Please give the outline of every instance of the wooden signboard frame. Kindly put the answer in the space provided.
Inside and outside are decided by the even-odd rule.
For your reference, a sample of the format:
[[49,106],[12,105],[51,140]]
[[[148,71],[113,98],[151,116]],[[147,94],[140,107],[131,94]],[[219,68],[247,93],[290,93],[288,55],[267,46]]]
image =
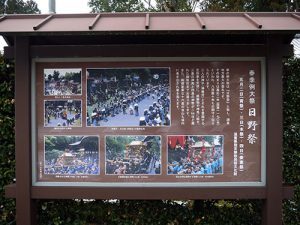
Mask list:
[[[129,57],[119,58],[103,58],[58,58],[36,59],[32,61],[32,154],[33,186],[53,186],[136,187],[198,187],[213,186],[217,187],[240,186],[265,186],[265,104],[265,59],[256,57],[177,57],[133,58]],[[107,108],[108,114],[107,119],[98,121],[90,116],[84,117],[87,113],[91,115],[98,105],[88,106],[88,102],[94,101],[90,96],[89,91],[93,88],[111,90],[108,85],[114,85],[113,93],[115,95],[116,81],[101,83],[97,80],[103,76],[109,76],[113,73],[117,73],[116,79],[120,80],[125,79],[128,73],[140,73],[142,77],[149,77],[146,71],[153,74],[160,73],[167,86],[162,88],[158,94],[166,93],[170,99],[170,103],[167,108],[170,119],[170,124],[157,126],[139,126],[138,122],[139,116],[118,112],[118,106],[114,105],[115,115],[112,115],[112,108]],[[158,138],[156,155],[153,159],[156,163],[156,170],[143,171],[142,166],[133,165],[132,160],[138,161],[137,157],[133,156],[130,163],[128,158],[118,159],[124,161],[126,167],[126,173],[122,174],[117,172],[117,165],[120,161],[113,164],[107,153],[109,153],[106,141],[118,138],[124,140],[135,138],[143,138],[152,139],[156,134]],[[87,142],[90,136],[97,136],[99,146],[92,156],[98,163],[85,164],[84,168],[77,165],[68,164],[67,172],[62,168],[63,158],[54,156],[57,148],[49,148],[49,141],[58,138],[69,140],[73,138],[82,138],[81,134]],[[198,73],[198,82],[200,87],[200,74],[205,81],[201,81],[203,92],[203,114],[209,115],[205,121],[204,115],[200,126],[200,115],[198,121],[187,114],[182,121],[179,91],[174,90],[178,82],[188,76],[175,68],[186,68]],[[70,88],[68,95],[61,95],[61,87],[51,78],[54,71],[59,72],[63,78],[66,72],[74,71],[80,79],[78,95],[73,95]],[[212,83],[212,91],[216,86],[216,92],[218,103],[218,124],[210,118],[212,102],[211,90],[207,85],[211,82],[208,68],[213,68],[211,77],[214,81],[214,69],[216,72],[216,81]],[[144,114],[144,107],[148,111],[149,104],[158,100],[152,93],[147,97],[141,93],[139,99],[132,100],[140,104],[140,115]],[[70,119],[72,115],[71,105],[76,103],[78,111],[83,115],[71,124],[66,124],[67,120],[60,118],[61,112],[66,111]],[[189,162],[183,162],[183,170],[178,173],[171,170],[179,160],[179,156],[188,158],[195,163],[188,174]],[[206,142],[207,152],[201,154],[189,146],[196,144],[201,145],[199,138],[207,138],[210,142]],[[196,94],[200,95],[200,88],[192,91],[195,95],[188,93],[189,88],[185,85],[180,87],[184,93],[195,100]],[[182,151],[171,146],[170,142],[176,143],[179,139],[184,139]],[[214,170],[204,172],[204,163],[208,161],[214,162]],[[251,94],[257,98],[250,104],[246,97],[250,91],[249,84],[253,90],[257,90]],[[77,149],[72,149],[72,156],[79,160],[84,159],[84,154],[79,154]],[[260,128],[249,128],[246,121],[255,119]],[[251,144],[247,141],[249,133],[254,133],[259,139]],[[220,138],[223,146],[211,145],[213,138],[217,143]],[[196,114],[196,104],[192,107],[192,103],[186,107]],[[255,107],[256,112],[254,116],[249,117],[249,109]],[[245,121],[245,132],[237,132]],[[252,87],[248,82],[251,76],[256,76],[251,79],[256,84]],[[190,79],[197,83],[196,74],[192,73]],[[90,166],[94,167],[97,171],[89,175]],[[149,92],[154,89],[149,88],[150,82],[139,87],[148,87]],[[236,135],[236,149],[233,155],[235,133]],[[203,168],[202,174],[195,171],[201,167]],[[240,105],[240,94],[245,102]],[[197,105],[200,112],[200,97]],[[158,80],[154,79],[150,81],[154,84]],[[87,154],[87,159],[91,159],[91,154]],[[190,101],[184,96],[184,102]],[[238,144],[242,146],[241,150],[237,148]],[[85,152],[83,143],[81,150]],[[224,87],[227,79],[227,88]],[[120,84],[119,91],[123,88]],[[110,158],[115,153],[110,153]]]
[[[208,44],[204,45],[191,44],[187,45],[149,45],[79,46],[30,46],[30,37],[16,36],[14,48],[10,47],[6,49],[6,57],[14,56],[16,72],[16,91],[15,95],[16,103],[16,173],[17,183],[6,187],[6,196],[17,199],[16,205],[17,219],[17,224],[30,225],[36,224],[35,207],[36,199],[72,199],[76,198],[115,199],[242,199],[264,199],[264,209],[263,214],[264,224],[272,225],[281,224],[282,218],[282,200],[292,196],[292,188],[282,186],[282,134],[283,130],[282,123],[282,57],[290,54],[290,46],[282,44],[282,36],[272,36],[267,39],[266,44],[250,45],[229,44],[223,45]],[[63,187],[32,186],[32,171],[31,114],[31,76],[32,72],[31,61],[35,58],[71,58],[79,56],[88,58],[103,57],[224,57],[265,57],[266,63],[266,185],[261,187],[138,187]]]

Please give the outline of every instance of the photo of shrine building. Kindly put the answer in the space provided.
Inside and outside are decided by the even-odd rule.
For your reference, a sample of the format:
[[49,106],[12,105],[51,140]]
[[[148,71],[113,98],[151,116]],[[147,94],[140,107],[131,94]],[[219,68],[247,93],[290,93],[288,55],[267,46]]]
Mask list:
[[44,174],[49,175],[97,175],[100,173],[99,158],[99,137],[95,136],[45,136],[44,140],[45,142],[45,153]]

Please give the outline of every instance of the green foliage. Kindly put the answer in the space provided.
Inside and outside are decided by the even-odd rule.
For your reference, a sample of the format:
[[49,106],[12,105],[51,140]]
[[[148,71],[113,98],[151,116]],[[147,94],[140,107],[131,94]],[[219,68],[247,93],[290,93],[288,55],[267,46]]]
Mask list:
[[215,137],[213,136],[204,136],[204,140],[211,144],[211,143],[215,143],[214,142]]
[[64,78],[64,79],[69,81],[72,80],[75,82],[81,82],[81,72],[76,73],[74,72],[66,72]]
[[300,1],[298,0],[201,0],[203,1],[197,0],[132,0],[128,1],[124,0],[89,0],[89,7],[91,7],[93,12],[141,12],[145,11],[182,12],[201,11],[232,12],[241,12],[245,11],[252,12],[264,12],[295,11],[299,11],[299,7]]
[[90,0],[88,3],[89,7],[93,8],[92,9],[92,12],[127,12],[146,11],[142,2],[138,0],[120,0],[116,1],[112,0],[106,0],[102,1],[96,0]]
[[300,224],[300,154],[300,59],[289,59],[284,65],[283,88],[284,86],[283,100],[284,100],[283,104],[284,112],[283,110],[284,122],[284,140],[283,169],[284,179],[285,183],[289,183],[295,185],[295,192],[294,199],[285,201],[284,206],[284,216],[285,224],[289,224],[293,225]]
[[54,149],[50,151],[46,151],[45,154],[45,159],[50,161],[54,159],[56,160],[58,158],[65,152],[63,151]]
[[63,151],[69,146],[67,145],[73,141],[76,141],[76,137],[74,136],[48,136],[46,137],[45,138],[45,149],[47,153],[47,151],[51,151],[55,148],[57,148],[62,151]]
[[147,150],[151,153],[158,155],[160,155],[161,140],[159,139],[162,139],[158,136],[154,136],[152,140],[148,142],[150,143],[147,144],[151,147]]
[[282,12],[289,11],[293,11],[299,8],[298,3],[300,1],[288,0],[203,0],[201,3],[201,10],[204,11],[212,11],[223,12],[221,11],[239,12],[244,11],[263,12],[284,11]]
[[130,142],[134,140],[135,139],[129,136],[112,136],[106,138],[106,142],[109,158],[114,158],[121,155],[123,156],[126,145],[130,143]]
[[60,72],[55,70],[54,69],[53,75],[53,79],[56,81],[58,81],[59,80]]
[[89,0],[88,4],[91,9],[92,7],[92,12],[96,13],[97,12],[137,12],[152,11],[156,11],[175,12],[173,11],[186,12],[195,11],[200,5],[200,0]]
[[156,1],[157,3],[157,10],[159,11],[170,12],[188,12],[195,11],[198,6],[199,6],[200,2],[199,0],[165,0],[161,1]]
[[196,224],[203,225],[221,225],[225,224],[232,225],[257,225],[262,223],[259,214],[261,207],[261,201],[201,201],[204,207],[196,211],[193,201],[132,201],[118,200],[102,201],[88,200],[90,201],[76,200],[74,201],[68,200],[62,201],[40,201],[39,214],[39,224],[57,224],[72,225],[76,224],[80,225],[87,224],[128,225],[144,224],[151,225],[192,225]]
[[[21,0],[0,0],[0,14],[33,14],[40,13],[40,11],[38,8],[37,4],[33,0],[29,0],[25,1]],[[5,3],[7,1],[6,5]]]
[[0,225],[6,225],[15,222],[15,201],[8,199],[4,199],[4,186],[14,182],[15,174],[15,168],[14,145],[14,85],[13,66],[9,64],[8,60],[4,60],[3,56],[0,54],[0,117],[0,180]]

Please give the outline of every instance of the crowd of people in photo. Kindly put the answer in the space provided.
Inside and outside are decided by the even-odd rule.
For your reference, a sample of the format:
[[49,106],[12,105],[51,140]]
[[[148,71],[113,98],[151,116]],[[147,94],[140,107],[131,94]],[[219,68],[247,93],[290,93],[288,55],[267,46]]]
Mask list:
[[195,155],[191,154],[191,149],[187,146],[183,146],[177,145],[174,150],[169,150],[169,157],[171,153],[173,160],[168,162],[168,174],[176,174],[180,175],[187,174],[203,175],[218,174],[223,173],[223,155],[221,147],[214,147],[209,151],[206,150],[206,152],[203,151],[195,156]]
[[136,156],[128,158],[124,158],[120,155],[117,156],[112,159],[107,159],[106,162],[106,174],[114,174],[118,175],[127,174],[148,174],[152,173],[153,170],[155,174],[160,174],[160,162],[159,157],[147,151],[146,151],[142,154],[137,154]]
[[45,105],[45,126],[51,126],[60,127],[60,126],[64,127],[75,126],[80,126],[81,122],[81,109],[80,105],[76,106],[75,104],[73,105],[60,105],[61,101],[55,101],[51,102],[46,100]]
[[[167,87],[160,89],[160,87],[156,88],[153,93],[147,93],[147,98],[149,98],[151,94],[152,100],[154,100],[152,105],[151,106],[150,104],[148,109],[144,109],[143,114],[140,118],[139,126],[169,126],[170,124],[170,116],[169,112],[170,106],[170,101],[169,92]],[[139,115],[138,109],[138,105],[136,104],[135,108],[134,108],[136,115]],[[155,100],[155,95],[157,98],[157,103]]]
[[76,95],[81,94],[81,84],[78,82],[64,80],[64,78],[59,78],[59,81],[56,81],[53,79],[49,81],[50,80],[45,80],[45,94],[46,96],[65,95]]
[[[110,86],[106,85],[104,89],[104,82],[95,81],[91,84],[89,84],[89,89],[87,101],[88,106],[87,121],[87,126],[105,126],[105,122],[120,114],[127,115],[131,115],[138,118],[137,123],[132,126],[170,126],[170,117],[169,113],[170,107],[169,84],[165,84],[163,83],[155,85],[149,84],[144,85],[131,81],[131,85],[123,86],[118,83],[123,81],[121,80],[112,83],[114,84]],[[142,109],[140,104],[144,99],[151,100],[152,103],[147,108],[143,107]]]
[[[70,152],[71,156],[72,159],[67,161],[66,161],[65,157],[66,157],[63,153],[60,157],[56,158],[58,159],[45,160],[45,166],[44,173],[50,175],[95,175],[99,174],[100,170],[99,169],[99,164],[98,153],[96,152],[91,152],[87,154],[83,154],[83,155],[79,153]],[[69,159],[71,157],[70,156],[68,156]]]

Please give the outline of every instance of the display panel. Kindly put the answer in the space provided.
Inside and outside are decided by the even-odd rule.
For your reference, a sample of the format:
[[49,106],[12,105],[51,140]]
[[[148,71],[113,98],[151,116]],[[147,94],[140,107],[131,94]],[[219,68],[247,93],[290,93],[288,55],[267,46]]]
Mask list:
[[62,96],[77,95],[81,95],[82,86],[81,81],[81,69],[74,69],[62,68],[54,69],[56,68],[52,69],[44,69],[44,95],[47,96]]
[[94,136],[44,136],[45,156],[44,175],[98,175],[100,173],[99,164],[99,143],[98,137]]
[[87,126],[102,127],[114,127],[161,126],[170,126],[170,98],[169,75],[169,68],[110,68],[108,69],[87,69]]
[[171,175],[175,174],[178,175],[192,174],[203,175],[214,175],[223,174],[223,150],[224,152],[223,143],[223,136],[218,135],[204,136],[184,136],[186,135],[177,136],[168,136],[168,174]]
[[161,173],[161,140],[160,136],[106,136],[106,174],[116,175],[133,174],[131,175],[140,174],[144,174],[153,175]]
[[[167,59],[153,59],[139,61],[132,59],[109,62],[79,60],[75,62],[59,62],[59,60],[36,60],[33,75],[33,152],[33,185],[103,186],[263,186],[265,182],[264,109],[264,61],[260,58],[215,58]],[[61,140],[60,145],[54,140]]]
[[82,105],[81,100],[46,100],[44,101],[45,113],[45,119],[44,126],[47,127],[81,127],[82,123],[81,119],[82,109]]

